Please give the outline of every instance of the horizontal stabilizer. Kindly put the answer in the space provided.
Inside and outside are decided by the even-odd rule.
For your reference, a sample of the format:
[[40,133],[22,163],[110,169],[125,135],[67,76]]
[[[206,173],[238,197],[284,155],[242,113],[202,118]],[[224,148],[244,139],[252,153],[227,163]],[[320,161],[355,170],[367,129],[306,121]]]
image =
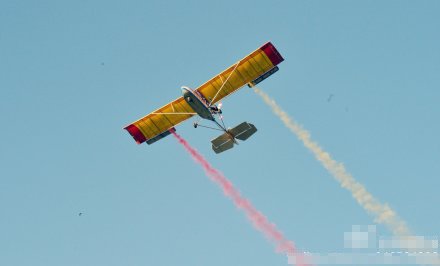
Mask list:
[[247,139],[257,131],[256,127],[254,125],[247,122],[244,122],[231,129],[229,129],[229,132],[236,138],[243,141]]
[[228,133],[225,133],[212,140],[212,149],[213,149],[215,153],[220,153],[229,149],[233,148],[234,144],[234,141]]

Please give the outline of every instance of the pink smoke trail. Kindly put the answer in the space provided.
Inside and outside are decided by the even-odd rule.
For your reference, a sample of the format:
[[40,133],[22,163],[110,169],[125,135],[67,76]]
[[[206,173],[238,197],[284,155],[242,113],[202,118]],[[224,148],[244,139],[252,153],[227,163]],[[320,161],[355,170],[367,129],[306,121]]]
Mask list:
[[196,150],[190,146],[188,142],[175,132],[171,132],[176,138],[190,154],[194,160],[202,166],[206,174],[213,181],[221,187],[226,196],[230,198],[238,208],[244,211],[247,217],[252,223],[256,229],[262,233],[268,239],[276,245],[276,251],[284,253],[288,256],[295,256],[297,261],[297,265],[310,265],[304,262],[304,258],[297,251],[293,242],[285,238],[285,236],[278,230],[274,224],[270,223],[266,217],[252,205],[250,201],[241,196],[239,192],[227,178],[219,171],[211,166],[207,160]]

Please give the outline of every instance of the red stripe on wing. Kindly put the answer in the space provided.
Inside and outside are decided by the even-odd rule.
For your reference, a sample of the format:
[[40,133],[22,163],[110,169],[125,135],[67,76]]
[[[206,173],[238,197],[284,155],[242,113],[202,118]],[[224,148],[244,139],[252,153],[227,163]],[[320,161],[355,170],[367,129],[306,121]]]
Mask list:
[[271,61],[274,66],[275,66],[284,61],[284,59],[273,45],[271,42],[269,42],[265,44],[260,48],[266,54]]
[[146,141],[147,140],[140,130],[135,126],[136,125],[131,124],[126,127],[123,129],[127,130],[137,143],[138,144],[140,144]]

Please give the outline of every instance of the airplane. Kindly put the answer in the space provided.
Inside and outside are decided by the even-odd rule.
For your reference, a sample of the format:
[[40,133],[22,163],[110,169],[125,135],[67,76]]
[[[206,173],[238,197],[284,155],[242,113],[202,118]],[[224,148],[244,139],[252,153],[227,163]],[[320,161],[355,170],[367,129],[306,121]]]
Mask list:
[[[238,140],[245,141],[258,130],[252,123],[244,122],[232,128],[227,128],[224,123],[222,115],[222,105],[221,100],[235,92],[239,89],[246,85],[251,88],[267,78],[279,70],[278,66],[284,59],[271,42],[267,42],[262,46],[234,64],[196,89],[194,90],[184,85],[181,89],[183,95],[177,99],[136,121],[124,127],[138,144],[145,142],[149,145],[167,136],[176,131],[175,126],[195,115],[199,115],[199,119],[192,125],[196,128],[201,127],[223,131],[221,135],[211,141],[214,152],[219,153],[233,148],[234,144],[238,144]],[[217,128],[206,126],[199,123],[201,119],[212,121]]]

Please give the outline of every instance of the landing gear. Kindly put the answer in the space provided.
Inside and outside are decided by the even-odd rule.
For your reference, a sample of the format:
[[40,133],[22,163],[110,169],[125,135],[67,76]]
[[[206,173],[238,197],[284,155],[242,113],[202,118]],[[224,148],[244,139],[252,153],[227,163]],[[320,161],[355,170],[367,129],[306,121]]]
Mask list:
[[197,128],[198,124],[199,123],[195,122],[193,124],[194,128]]

